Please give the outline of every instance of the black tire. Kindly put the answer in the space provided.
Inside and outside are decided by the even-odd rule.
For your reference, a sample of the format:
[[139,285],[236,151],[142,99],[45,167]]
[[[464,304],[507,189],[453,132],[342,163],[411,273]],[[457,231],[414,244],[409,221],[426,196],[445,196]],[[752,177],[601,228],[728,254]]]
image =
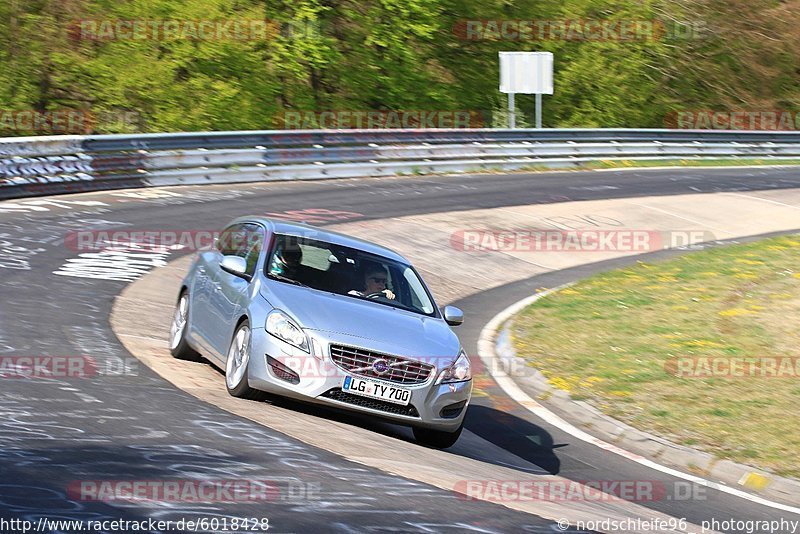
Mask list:
[[[250,353],[250,330],[249,323],[246,319],[238,325],[235,331],[227,354],[225,370],[226,382],[226,387],[230,395],[239,398],[256,401],[262,401],[266,399],[268,395],[262,391],[254,389],[249,386],[247,375],[247,367],[249,363]],[[236,367],[236,372],[234,372],[234,365],[237,360],[232,358],[239,356],[241,362],[241,354],[235,353],[241,351],[242,345],[247,349],[246,360]],[[245,335],[246,339],[240,339],[243,331],[247,331]]]
[[452,432],[441,431],[425,428],[413,427],[414,436],[417,442],[425,446],[438,449],[444,449],[453,446],[459,438],[463,429],[463,423],[456,431]]
[[[170,332],[170,351],[173,357],[177,359],[189,361],[198,362],[202,359],[201,355],[190,346],[186,338],[186,332],[188,325],[189,310],[188,307],[189,302],[188,291],[184,289],[180,294],[177,301]],[[176,323],[179,319],[180,313],[183,313],[183,325],[179,327]],[[181,306],[185,305],[185,309],[181,312]]]

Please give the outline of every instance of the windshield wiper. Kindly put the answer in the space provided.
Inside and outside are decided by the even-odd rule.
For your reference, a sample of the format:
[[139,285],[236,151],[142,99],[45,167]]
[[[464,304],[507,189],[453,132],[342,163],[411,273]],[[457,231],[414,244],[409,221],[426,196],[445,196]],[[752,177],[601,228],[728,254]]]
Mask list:
[[278,280],[295,285],[308,288],[311,286],[309,286],[301,282],[276,273],[269,273],[267,276],[270,278]]

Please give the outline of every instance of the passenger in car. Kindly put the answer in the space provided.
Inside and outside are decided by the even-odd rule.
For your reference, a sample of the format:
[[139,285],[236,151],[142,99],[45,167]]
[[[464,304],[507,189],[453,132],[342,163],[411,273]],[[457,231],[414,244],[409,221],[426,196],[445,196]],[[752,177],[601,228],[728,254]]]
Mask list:
[[283,244],[279,247],[274,255],[272,263],[270,267],[270,274],[280,275],[287,278],[300,282],[306,285],[312,285],[316,282],[315,269],[302,264],[303,258],[303,253],[298,243],[288,242]]
[[298,245],[293,245],[287,244],[276,251],[270,270],[270,274],[276,274],[285,276],[292,279],[296,279],[296,275],[299,275],[302,261],[302,251]]

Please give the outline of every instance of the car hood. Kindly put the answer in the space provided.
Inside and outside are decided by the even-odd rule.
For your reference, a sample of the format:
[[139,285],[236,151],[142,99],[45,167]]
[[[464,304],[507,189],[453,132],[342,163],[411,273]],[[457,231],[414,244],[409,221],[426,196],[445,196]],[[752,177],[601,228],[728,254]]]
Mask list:
[[430,317],[353,297],[338,295],[278,282],[270,282],[261,286],[261,294],[274,307],[286,312],[306,330],[315,330],[376,341],[381,345],[390,345],[406,356],[436,358],[445,357],[451,361],[457,356],[461,347],[457,337],[442,319]]

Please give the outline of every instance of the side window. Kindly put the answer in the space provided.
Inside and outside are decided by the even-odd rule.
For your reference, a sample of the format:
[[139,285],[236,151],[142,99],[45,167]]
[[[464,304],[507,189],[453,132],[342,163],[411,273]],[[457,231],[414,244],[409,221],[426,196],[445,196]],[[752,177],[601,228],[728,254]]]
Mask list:
[[258,261],[264,243],[265,233],[263,228],[255,224],[246,224],[244,230],[247,239],[246,243],[249,248],[246,253],[245,257],[247,264],[247,273],[252,277],[255,273]]
[[217,242],[216,248],[223,256],[230,255],[245,257],[248,250],[244,224],[234,224],[223,230]]

